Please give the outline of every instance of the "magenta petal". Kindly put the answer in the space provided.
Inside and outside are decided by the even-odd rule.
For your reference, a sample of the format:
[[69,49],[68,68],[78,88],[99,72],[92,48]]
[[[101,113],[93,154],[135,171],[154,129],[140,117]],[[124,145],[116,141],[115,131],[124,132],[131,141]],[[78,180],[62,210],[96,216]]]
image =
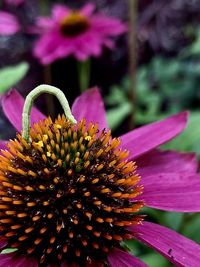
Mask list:
[[29,258],[25,256],[16,256],[16,253],[10,253],[6,254],[0,254],[0,267],[33,267],[38,267],[38,264],[36,260],[32,258]]
[[122,146],[130,151],[129,159],[132,159],[137,157],[168,141],[183,131],[186,126],[188,114],[188,112],[182,112],[172,116],[168,118],[161,121],[150,124],[146,126],[141,127],[126,134],[121,137],[122,142]]
[[99,91],[98,88],[94,88],[84,92],[84,93],[77,98],[73,104],[72,108],[72,112],[75,118],[79,121],[84,118],[86,118],[88,125],[90,122],[94,123],[98,122],[99,126],[100,131],[101,130],[108,127],[106,120],[106,115],[103,101]]
[[52,11],[52,15],[55,20],[59,22],[61,20],[70,13],[70,9],[65,6],[66,5],[59,4],[55,4],[53,7]]
[[153,248],[161,254],[176,266],[183,267],[195,267],[199,266],[200,260],[200,245],[189,239],[179,234],[174,231],[162,226],[152,223],[148,222],[144,222],[143,225],[133,226],[135,227],[129,227],[129,229],[134,235],[138,240],[152,248]]
[[87,17],[91,16],[95,9],[95,5],[91,4],[93,3],[89,3],[87,4],[81,8],[80,13]]
[[[3,110],[5,114],[14,127],[20,132],[22,128],[22,113],[23,109],[24,101],[23,97],[15,90],[12,90],[6,94],[2,97],[2,104]],[[35,108],[33,106],[31,113],[31,125],[35,122],[42,120],[46,117],[45,116]]]
[[137,200],[143,200],[147,206],[163,210],[171,211],[184,212],[200,212],[200,175],[193,175],[185,173],[159,173],[161,174],[145,176],[144,180],[143,177],[140,182],[144,187],[143,192],[140,196],[137,197]]
[[154,175],[159,173],[172,172],[187,172],[192,174],[197,172],[198,165],[198,161],[196,157],[195,153],[182,153],[174,151],[165,151],[153,150],[145,154],[140,157],[138,157],[136,162],[138,167],[138,172],[144,179],[144,176]]
[[14,34],[20,30],[20,26],[18,21],[16,17],[8,12],[0,11],[0,35],[10,35]]
[[147,267],[147,265],[146,264],[142,262],[138,259],[130,254],[124,251],[118,249],[114,249],[108,256],[108,260],[111,266],[112,267]]

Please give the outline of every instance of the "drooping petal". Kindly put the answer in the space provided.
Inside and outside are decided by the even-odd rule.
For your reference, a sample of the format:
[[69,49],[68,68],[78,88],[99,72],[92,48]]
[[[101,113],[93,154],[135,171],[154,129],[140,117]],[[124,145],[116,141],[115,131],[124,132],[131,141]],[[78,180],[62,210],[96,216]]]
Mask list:
[[142,177],[143,178],[146,176],[153,175],[161,173],[170,172],[187,172],[192,174],[197,172],[198,165],[198,161],[196,157],[195,153],[182,153],[174,151],[169,151],[153,150],[137,158],[136,162],[138,167],[137,171]]
[[150,124],[139,128],[121,136],[122,144],[123,148],[128,149],[130,153],[129,155],[129,159],[135,158],[151,150],[168,141],[173,138],[180,133],[181,133],[186,126],[188,116],[188,112],[182,112],[167,118],[161,121]]
[[80,9],[80,13],[87,17],[91,16],[95,9],[95,5],[91,4],[93,3],[89,3],[87,4]]
[[17,33],[20,29],[20,25],[16,17],[13,15],[9,13],[4,11],[0,11],[0,35],[11,35]]
[[143,200],[146,206],[163,210],[171,211],[184,212],[200,212],[200,175],[195,174],[193,175],[185,173],[160,173],[160,174],[145,176],[146,177],[139,182],[144,186],[143,193],[136,198],[139,200]]
[[[69,46],[68,44],[62,49],[63,42],[63,38],[59,32],[55,30],[46,33],[40,37],[36,42],[33,50],[33,54],[40,60],[42,64],[46,65],[51,63],[57,59],[60,58],[67,56],[71,53],[71,50],[69,50]],[[64,52],[64,56],[63,54]]]
[[189,239],[179,234],[174,231],[162,226],[149,222],[145,222],[141,225],[135,226],[128,228],[134,234],[135,238],[150,247],[153,248],[161,254],[176,266],[183,267],[195,267],[199,266],[200,260],[200,245]]
[[77,98],[73,104],[72,109],[72,113],[74,116],[78,121],[86,117],[87,123],[91,122],[96,123],[97,121],[99,125],[99,129],[101,130],[108,127],[106,120],[106,116],[105,111],[104,104],[100,94],[98,88],[94,88],[84,92],[82,95]]
[[61,19],[66,16],[70,13],[70,9],[65,6],[61,4],[57,4],[53,6],[52,13],[52,17],[57,21],[63,20]]
[[[2,97],[2,104],[3,110],[5,114],[14,127],[20,132],[22,128],[22,113],[24,104],[24,100],[22,96],[15,90],[12,90],[6,94]],[[38,120],[43,120],[45,117],[42,113],[35,108],[33,106],[31,113],[31,125],[35,122],[40,121]]]
[[109,17],[102,15],[93,15],[91,19],[93,29],[99,33],[101,37],[116,36],[118,35],[126,32],[128,28],[126,24],[113,17]]
[[6,254],[0,254],[0,267],[28,267],[38,267],[38,264],[36,260],[35,259],[24,256],[17,256],[16,253],[8,253]]
[[108,256],[108,260],[111,266],[112,267],[147,267],[147,265],[135,257],[128,253],[124,251],[118,249],[114,249]]

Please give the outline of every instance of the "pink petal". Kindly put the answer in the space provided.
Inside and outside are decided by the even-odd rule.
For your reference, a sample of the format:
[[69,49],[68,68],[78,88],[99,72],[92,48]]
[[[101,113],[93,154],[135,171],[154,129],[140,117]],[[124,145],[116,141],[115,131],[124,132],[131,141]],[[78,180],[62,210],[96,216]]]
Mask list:
[[144,222],[143,225],[134,226],[129,228],[133,233],[136,238],[143,243],[159,252],[161,254],[176,266],[183,267],[195,267],[199,266],[200,260],[200,245],[185,237],[179,234],[174,231],[162,226],[152,223],[148,222]]
[[64,5],[60,4],[57,4],[53,6],[52,13],[52,17],[57,21],[63,20],[61,19],[66,16],[70,13],[70,9],[68,8]]
[[147,206],[163,210],[182,212],[200,212],[200,176],[196,174],[193,175],[185,173],[161,173],[159,174],[146,176],[141,179],[140,183],[144,185],[143,193],[137,197],[137,200],[143,200]]
[[121,137],[123,149],[124,148],[128,149],[130,153],[129,160],[135,158],[149,151],[170,140],[183,131],[186,126],[187,121],[188,117],[188,112],[182,112],[167,118],[161,121],[157,122],[141,127],[126,134]]
[[198,161],[196,157],[195,153],[181,153],[174,151],[165,151],[153,150],[137,158],[136,162],[138,167],[137,171],[142,177],[162,173],[169,172],[187,172],[192,174],[197,172],[198,165]]
[[99,129],[101,130],[108,127],[106,120],[106,116],[105,111],[104,104],[99,91],[97,87],[86,91],[77,98],[73,104],[72,109],[72,113],[78,121],[84,118],[86,118],[88,124],[91,122],[96,123],[97,121],[99,125]]
[[147,265],[146,264],[142,262],[138,259],[130,254],[124,251],[118,249],[114,249],[108,256],[109,264],[110,262],[111,267],[147,267]]
[[[22,113],[23,109],[24,101],[23,97],[15,90],[12,90],[6,94],[2,97],[2,104],[3,110],[5,114],[14,127],[20,132],[22,128]],[[42,120],[46,117],[45,116],[35,108],[33,106],[31,113],[31,125],[35,122]]]
[[[55,30],[46,33],[39,38],[36,42],[34,46],[33,53],[41,62],[43,65],[49,64],[53,62],[61,57],[63,57],[67,56],[67,54],[66,50],[68,49],[68,45],[62,49],[63,41],[62,37],[59,32],[55,29]],[[60,55],[60,51],[65,54]]]
[[128,27],[127,26],[126,24],[122,22],[118,19],[117,18],[109,17],[102,15],[93,15],[91,18],[91,22],[92,26],[96,32],[97,32],[102,36],[117,36],[123,33],[127,32]]
[[9,253],[5,254],[0,254],[0,267],[28,267],[38,267],[38,264],[36,260],[32,258],[29,258],[25,256],[16,256],[16,253]]
[[28,27],[27,32],[27,33],[32,34],[43,34],[48,31],[49,33],[49,30],[55,27],[55,23],[53,19],[48,17],[44,17],[40,16],[41,17],[37,17],[35,25]]
[[0,11],[0,35],[11,35],[17,33],[20,29],[20,25],[16,17],[8,12]]
[[81,14],[87,17],[91,16],[95,9],[95,5],[91,3],[89,3],[87,4],[81,8],[82,9],[78,12],[83,13]]

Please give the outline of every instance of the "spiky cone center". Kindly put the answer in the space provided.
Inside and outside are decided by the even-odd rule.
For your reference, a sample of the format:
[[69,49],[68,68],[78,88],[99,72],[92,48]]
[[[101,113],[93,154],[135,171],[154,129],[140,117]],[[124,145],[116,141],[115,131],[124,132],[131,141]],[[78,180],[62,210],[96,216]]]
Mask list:
[[72,12],[62,19],[60,23],[61,31],[62,34],[69,37],[73,37],[85,32],[86,31],[87,31],[90,26],[90,22],[89,22],[88,18],[76,11],[72,11]]
[[119,149],[120,140],[116,138],[112,139],[109,131],[98,131],[98,125],[90,123],[87,128],[85,118],[73,127],[64,116],[58,116],[54,123],[50,117],[34,125],[30,131],[30,140],[29,144],[19,133],[15,139],[9,141],[7,150],[2,150],[0,157],[0,226],[1,234],[8,243],[6,247],[16,248],[18,254],[29,255],[37,258],[39,266],[47,266],[50,262],[58,265],[62,262],[75,262],[83,266],[92,260],[104,261],[108,252],[114,247],[120,247],[120,241],[132,237],[126,229],[127,226],[138,224],[143,218],[137,214],[144,203],[132,200],[142,192],[142,186],[137,185],[140,179],[136,172],[135,162],[125,160],[129,152]]

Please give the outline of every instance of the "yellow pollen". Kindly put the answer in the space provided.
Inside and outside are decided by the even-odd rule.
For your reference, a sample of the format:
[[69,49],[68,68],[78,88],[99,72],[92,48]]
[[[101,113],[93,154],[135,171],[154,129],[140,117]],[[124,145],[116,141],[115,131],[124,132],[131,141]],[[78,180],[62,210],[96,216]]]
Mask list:
[[36,143],[37,146],[41,148],[45,146],[44,145],[43,141],[40,141]]
[[49,152],[46,153],[47,157],[51,157],[51,153]]
[[48,140],[48,135],[46,134],[44,135],[43,136],[43,140],[46,140],[44,141]]
[[57,124],[55,125],[57,129],[61,129],[63,127],[61,125]]
[[90,141],[92,138],[91,136],[87,135],[85,138],[86,141]]

